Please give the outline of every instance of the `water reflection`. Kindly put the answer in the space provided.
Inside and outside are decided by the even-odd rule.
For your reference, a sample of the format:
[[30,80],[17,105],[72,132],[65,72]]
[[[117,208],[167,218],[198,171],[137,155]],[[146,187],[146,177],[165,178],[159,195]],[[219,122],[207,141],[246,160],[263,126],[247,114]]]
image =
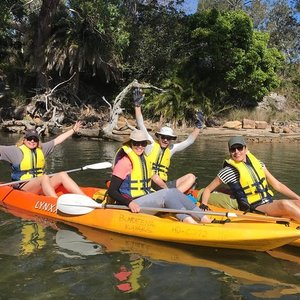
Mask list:
[[[174,299],[262,299],[266,298],[279,299],[299,299],[300,267],[298,248],[288,247],[267,253],[195,247],[156,242],[80,227],[72,228],[42,219],[34,219],[23,212],[0,212],[0,256],[2,271],[0,285],[0,294],[3,299],[33,299],[37,298],[64,299],[155,299],[159,298]],[[200,140],[183,152],[174,154],[170,177],[175,178],[190,172],[195,173],[198,177],[199,186],[204,186],[212,180],[222,165],[222,161],[227,155],[226,140]],[[121,143],[81,139],[68,140],[50,156],[47,165],[49,173],[77,168],[86,165],[104,161],[112,161],[116,150]],[[298,156],[300,144],[283,144],[249,144],[251,151],[264,161],[272,173],[299,193],[299,176],[296,176],[300,166]],[[102,187],[111,174],[111,169],[82,171],[70,174],[79,184]],[[0,180],[9,181],[9,166],[2,162]],[[2,144],[13,144],[11,136],[2,138]]]
[[[181,245],[177,245],[111,233],[77,225],[70,226],[52,221],[34,217],[23,212],[13,211],[6,211],[24,220],[8,218],[2,223],[0,228],[13,224],[17,229],[12,236],[11,243],[19,249],[23,249],[27,244],[37,245],[36,240],[43,240],[43,247],[35,247],[33,251],[28,251],[27,255],[22,251],[15,255],[23,258],[24,263],[28,260],[40,270],[41,265],[48,266],[44,271],[39,270],[41,276],[54,277],[58,280],[54,274],[60,274],[63,278],[64,283],[74,287],[78,284],[86,287],[93,286],[98,277],[92,274],[92,270],[101,272],[101,280],[110,280],[114,290],[124,293],[135,293],[150,290],[150,294],[154,293],[155,288],[161,287],[162,280],[168,286],[173,288],[173,297],[176,293],[173,284],[177,277],[181,278],[188,290],[192,287],[197,289],[196,279],[199,275],[203,281],[207,280],[208,287],[206,292],[224,299],[233,299],[226,296],[243,295],[251,295],[258,299],[271,298],[281,295],[300,295],[300,280],[299,275],[300,267],[299,256],[289,247],[274,250],[274,254],[246,251],[219,249]],[[35,224],[43,230],[30,235],[24,240],[23,229],[29,224]],[[91,283],[82,279],[88,274]],[[73,282],[75,272],[78,281]],[[1,230],[1,235],[5,240],[6,236]],[[81,261],[87,261],[87,266],[83,265]],[[89,271],[85,268],[93,266]],[[106,295],[111,296],[112,290]],[[224,288],[227,294],[223,296]],[[167,278],[163,279],[162,272]],[[17,279],[21,272],[17,272]],[[9,235],[10,229],[5,233]],[[4,253],[0,253],[2,258]],[[191,290],[191,295],[195,292]]]

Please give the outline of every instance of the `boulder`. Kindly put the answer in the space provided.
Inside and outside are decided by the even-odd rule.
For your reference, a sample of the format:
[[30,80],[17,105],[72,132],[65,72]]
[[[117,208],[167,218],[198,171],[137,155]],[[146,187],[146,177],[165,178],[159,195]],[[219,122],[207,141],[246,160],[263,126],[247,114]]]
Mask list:
[[265,121],[255,121],[255,128],[258,129],[266,129],[268,125],[269,124]]
[[254,120],[246,119],[244,118],[242,122],[243,126],[241,126],[245,129],[255,129],[255,122]]
[[223,125],[223,128],[236,129],[241,129],[242,127],[242,122],[238,121],[228,121],[229,122],[225,122]]

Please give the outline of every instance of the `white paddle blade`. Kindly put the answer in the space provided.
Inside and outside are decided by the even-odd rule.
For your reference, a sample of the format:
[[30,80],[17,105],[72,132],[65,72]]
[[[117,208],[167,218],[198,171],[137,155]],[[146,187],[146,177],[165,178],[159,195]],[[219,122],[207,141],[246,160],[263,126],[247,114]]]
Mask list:
[[90,165],[88,165],[82,168],[84,170],[88,169],[95,170],[102,169],[111,168],[112,166],[113,165],[109,162],[101,162],[103,163],[98,163]]
[[64,213],[74,215],[79,215],[86,214],[92,211],[96,208],[103,208],[103,206],[87,196],[78,194],[63,194],[58,198],[57,203],[57,210],[58,210]]

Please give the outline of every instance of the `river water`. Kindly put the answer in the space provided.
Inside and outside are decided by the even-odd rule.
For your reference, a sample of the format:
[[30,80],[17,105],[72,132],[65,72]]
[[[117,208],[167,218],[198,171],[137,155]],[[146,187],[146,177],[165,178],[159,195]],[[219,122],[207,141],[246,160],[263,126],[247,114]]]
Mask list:
[[[300,261],[299,248],[288,246],[266,253],[189,246],[157,242],[88,229],[84,227],[73,227],[48,220],[35,220],[19,212],[9,212],[0,210],[0,299],[173,299],[300,299]],[[198,188],[208,184],[215,176],[227,154],[226,139],[203,139],[199,138],[191,147],[173,157],[171,172],[173,178],[192,172],[198,177]],[[78,168],[90,164],[112,160],[120,143],[85,139],[70,139],[58,146],[47,162],[48,173]],[[300,162],[299,157],[300,145],[288,143],[267,144],[249,144],[250,150],[266,163],[269,170],[279,179],[300,194],[299,175]],[[69,174],[81,185],[86,185],[103,187],[106,179],[110,177],[110,170],[87,170]],[[9,181],[9,166],[1,161],[0,181]],[[13,144],[19,137],[0,134],[1,144]]]

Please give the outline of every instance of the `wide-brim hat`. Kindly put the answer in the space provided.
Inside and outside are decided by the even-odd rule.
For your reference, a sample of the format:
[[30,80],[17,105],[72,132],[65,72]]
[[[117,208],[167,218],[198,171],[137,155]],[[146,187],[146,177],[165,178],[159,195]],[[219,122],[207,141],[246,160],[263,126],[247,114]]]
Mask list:
[[24,138],[26,138],[26,139],[34,137],[38,139],[39,140],[40,138],[38,132],[34,129],[28,129],[30,130],[26,130],[25,133]]
[[172,137],[174,139],[178,138],[177,137],[173,130],[171,130],[173,129],[167,126],[163,126],[165,127],[162,127],[159,131],[155,133],[156,137],[159,137],[159,135],[163,135]]
[[149,138],[147,133],[141,130],[136,129],[132,131],[129,137],[129,140],[125,141],[124,144],[127,143],[132,140],[135,141],[147,141],[147,144],[150,144],[151,142]]
[[233,136],[235,137],[231,137],[228,142],[228,146],[229,150],[233,145],[239,144],[238,145],[246,146],[246,143],[243,137],[241,136]]

